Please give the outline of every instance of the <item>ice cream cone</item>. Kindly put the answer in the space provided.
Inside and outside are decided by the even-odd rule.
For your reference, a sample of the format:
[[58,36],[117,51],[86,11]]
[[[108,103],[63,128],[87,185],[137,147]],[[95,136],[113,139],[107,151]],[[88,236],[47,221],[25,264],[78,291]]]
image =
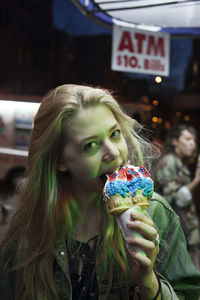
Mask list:
[[145,210],[149,205],[149,201],[148,203],[147,197],[144,196],[140,190],[137,190],[135,196],[133,196],[133,193],[128,194],[126,197],[127,198],[124,198],[119,194],[111,196],[107,201],[107,206],[110,214],[113,214],[118,215],[122,213],[126,210],[133,207],[140,206],[142,210]]
[[[116,220],[122,231],[124,238],[134,235],[139,235],[138,233],[128,228],[126,224],[130,219],[131,210],[135,209],[142,212],[149,206],[149,202],[151,198],[153,191],[153,182],[148,171],[143,167],[136,167],[129,165],[125,166],[127,167],[122,167],[115,171],[113,174],[107,175],[107,180],[103,192],[104,200],[106,203],[108,209],[108,213],[116,215]],[[127,245],[127,248],[131,251],[139,251],[138,248]],[[145,255],[144,251],[141,252]]]

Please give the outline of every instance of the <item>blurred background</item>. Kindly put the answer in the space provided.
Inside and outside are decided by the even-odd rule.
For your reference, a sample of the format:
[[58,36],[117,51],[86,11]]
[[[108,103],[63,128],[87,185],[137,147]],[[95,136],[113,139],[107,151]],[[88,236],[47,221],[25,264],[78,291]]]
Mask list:
[[28,145],[33,118],[42,96],[58,85],[66,83],[72,83],[87,84],[106,87],[114,92],[117,98],[128,113],[142,123],[151,130],[153,139],[162,144],[169,129],[176,124],[185,123],[193,125],[199,132],[200,128],[199,116],[200,110],[200,34],[171,34],[170,57],[170,73],[168,77],[158,77],[154,75],[146,75],[113,71],[111,69],[111,57],[112,33],[109,29],[99,25],[80,12],[76,5],[70,0],[0,0],[0,178],[1,182],[0,186],[1,200],[11,193],[19,178],[23,177],[27,156]]
[[137,108],[136,116],[153,129],[159,139],[163,139],[166,131],[172,124],[182,122],[189,122],[199,129],[200,124],[198,118],[200,107],[199,93],[200,89],[200,44],[199,35],[171,35],[170,64],[170,76],[162,78],[162,82],[156,83],[155,76],[111,71],[111,46],[112,32],[93,22],[81,13],[71,0],[28,0],[14,0],[10,1],[0,0],[0,32],[1,36],[0,51],[0,94],[1,98],[33,100],[40,101],[40,97],[55,86],[64,83],[81,83],[97,85],[102,85],[115,91],[121,102],[127,102],[136,104]]

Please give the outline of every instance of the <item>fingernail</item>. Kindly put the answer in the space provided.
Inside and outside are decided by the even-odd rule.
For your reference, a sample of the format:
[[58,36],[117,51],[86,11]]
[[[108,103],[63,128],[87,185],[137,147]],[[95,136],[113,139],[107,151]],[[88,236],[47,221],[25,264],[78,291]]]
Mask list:
[[127,223],[127,227],[133,227],[135,223],[136,222],[131,221],[128,221]]
[[132,217],[137,218],[139,215],[137,211],[132,211],[131,214]]
[[131,240],[129,239],[131,238],[126,238],[125,240],[127,244],[129,244]]

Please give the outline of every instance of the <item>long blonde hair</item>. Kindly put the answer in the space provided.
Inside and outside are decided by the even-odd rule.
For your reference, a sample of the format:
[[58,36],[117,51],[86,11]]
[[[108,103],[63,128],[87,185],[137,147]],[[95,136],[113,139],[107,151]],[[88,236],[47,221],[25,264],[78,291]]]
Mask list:
[[[16,289],[17,295],[16,300],[23,300],[27,299],[34,300],[44,299],[42,300],[58,299],[53,276],[54,247],[57,240],[65,236],[66,232],[70,232],[73,207],[66,199],[62,183],[63,179],[57,167],[61,156],[66,139],[64,136],[64,129],[68,126],[68,122],[75,116],[78,111],[93,106],[102,104],[110,108],[123,131],[128,146],[130,163],[134,165],[144,165],[148,168],[147,164],[151,156],[151,145],[140,136],[141,126],[134,120],[124,113],[122,109],[113,97],[110,92],[104,89],[78,85],[67,84],[58,87],[53,90],[44,97],[34,121],[34,125],[31,137],[29,150],[27,174],[27,178],[23,190],[20,195],[20,200],[18,209],[12,218],[9,230],[1,246],[0,253],[2,258],[10,245],[15,245],[16,249],[15,258],[17,270],[21,276]],[[115,239],[122,241],[119,231],[114,229],[114,222],[112,218],[107,221],[110,225],[107,231],[104,235],[105,240],[104,247],[104,252],[109,247],[115,258],[122,266],[122,261],[115,248],[117,243]],[[125,252],[123,246],[121,246],[121,252],[125,261]]]

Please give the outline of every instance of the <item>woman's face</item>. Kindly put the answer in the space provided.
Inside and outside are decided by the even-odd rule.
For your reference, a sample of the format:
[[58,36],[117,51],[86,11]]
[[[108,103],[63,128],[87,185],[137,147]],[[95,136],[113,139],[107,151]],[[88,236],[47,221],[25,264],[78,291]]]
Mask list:
[[69,170],[70,177],[72,181],[72,184],[78,188],[89,190],[95,192],[102,192],[102,189],[105,183],[102,178],[105,173],[111,173],[121,166],[127,164],[127,153],[128,155],[127,145],[120,126],[110,109],[103,105],[101,105],[85,110],[79,111],[75,118],[71,121],[69,128],[66,132],[66,143],[64,147],[62,159],[59,168],[62,171]]
[[181,133],[180,137],[178,139],[174,139],[173,144],[175,147],[175,151],[177,154],[181,159],[183,158],[190,157],[193,153],[196,147],[195,136],[195,135],[191,133],[187,130],[183,130]]

